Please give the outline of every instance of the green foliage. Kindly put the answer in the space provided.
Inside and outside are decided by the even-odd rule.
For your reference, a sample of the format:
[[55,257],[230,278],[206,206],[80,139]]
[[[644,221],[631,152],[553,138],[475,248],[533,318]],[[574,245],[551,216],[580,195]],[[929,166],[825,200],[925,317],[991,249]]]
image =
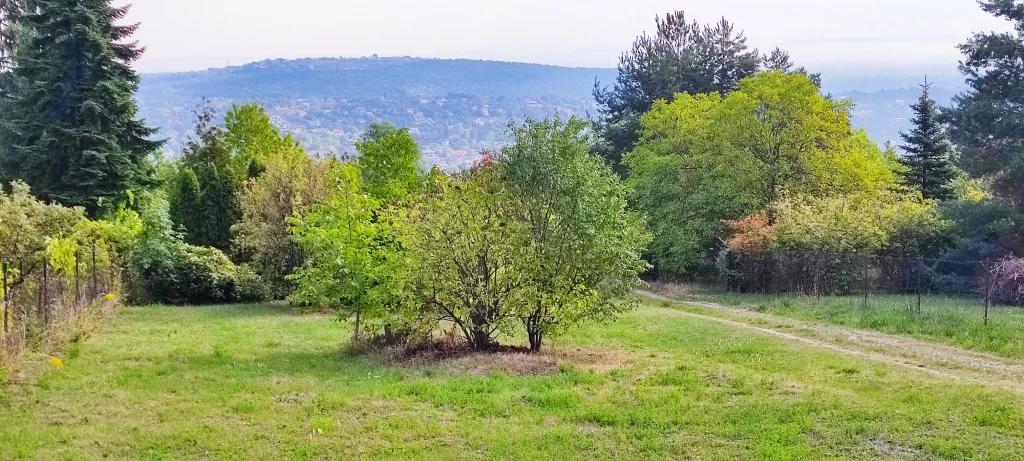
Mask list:
[[230,250],[232,238],[231,227],[241,218],[236,193],[240,188],[243,177],[237,177],[234,168],[234,151],[227,134],[221,127],[213,124],[213,113],[206,107],[198,116],[194,139],[187,144],[178,165],[178,170],[170,185],[169,203],[172,222],[182,230],[185,242],[193,245],[213,247],[225,251]]
[[750,50],[745,35],[723,18],[718,24],[701,26],[696,22],[688,23],[682,10],[656,18],[657,33],[652,36],[643,35],[637,38],[632,49],[623,55],[618,66],[619,75],[612,91],[595,84],[594,95],[600,108],[601,116],[596,125],[601,142],[597,144],[597,151],[614,167],[625,173],[620,167],[621,158],[642,139],[643,129],[641,118],[659,101],[671,101],[679,94],[717,93],[726,95],[738,89],[742,80],[755,75],[760,69],[807,76],[816,86],[820,86],[820,75],[810,75],[805,68],[794,68],[788,53],[777,48],[769,55],[762,56],[757,49]]
[[422,184],[422,154],[418,145],[407,128],[399,129],[389,123],[374,123],[368,128],[361,141],[355,146],[360,155],[358,162],[364,178],[365,188],[371,197],[384,204],[419,190]]
[[291,135],[281,136],[280,130],[272,124],[263,107],[254,103],[233,106],[231,110],[226,114],[224,122],[226,140],[231,145],[234,152],[232,166],[236,177],[249,179],[259,177],[267,168],[268,162],[276,158],[292,158],[306,155]]
[[[61,239],[70,237],[80,222],[85,219],[81,209],[68,208],[58,205],[44,203],[33,196],[28,185],[22,182],[11,183],[11,193],[0,194],[0,258],[11,263],[24,262],[36,266],[51,239]],[[31,271],[39,268],[32,266]]]
[[245,183],[238,197],[242,214],[240,222],[233,227],[235,247],[241,252],[244,258],[251,261],[252,268],[266,284],[273,299],[284,299],[292,292],[293,284],[286,278],[305,262],[305,253],[289,230],[288,218],[307,215],[313,207],[326,200],[334,185],[334,170],[340,165],[334,159],[314,160],[304,154],[300,156],[273,157],[267,160],[264,171],[260,176]]
[[513,144],[503,150],[498,159],[509,191],[509,199],[523,217],[528,235],[521,261],[514,270],[525,276],[524,308],[519,314],[529,337],[532,351],[540,350],[544,336],[555,336],[584,323],[605,320],[630,308],[631,304],[624,301],[641,282],[637,275],[648,268],[641,256],[650,240],[641,218],[627,209],[627,190],[617,176],[598,158],[589,153],[590,140],[585,122],[575,118],[564,122],[557,118],[540,122],[527,121],[523,126],[511,126]]
[[157,132],[136,118],[137,108],[132,96],[141,81],[130,66],[144,51],[128,40],[138,27],[114,25],[128,12],[128,7],[114,7],[106,0],[72,3],[57,0],[28,0],[13,26],[19,31],[20,42],[14,55],[12,68],[0,80],[5,97],[0,98],[0,166],[7,180],[24,180],[43,200],[84,207],[91,216],[97,216],[104,206],[126,201],[126,191],[147,186],[152,182],[152,170],[148,157],[163,144],[149,139]]
[[202,304],[232,302],[244,300],[238,288],[238,269],[223,252],[215,248],[194,246],[185,243],[182,236],[175,230],[168,211],[169,205],[161,196],[156,195],[146,198],[141,215],[143,227],[131,256],[131,274],[136,286],[133,296],[136,302],[158,302],[176,304]]
[[907,169],[904,175],[906,184],[919,191],[927,199],[943,200],[953,198],[954,194],[952,182],[958,175],[951,162],[952,148],[939,121],[937,103],[929,97],[929,86],[925,84],[919,102],[912,106],[915,113],[914,128],[908,133],[900,133],[906,144],[900,147],[908,154],[901,160]]
[[362,175],[358,164],[344,163],[333,171],[335,185],[328,200],[312,207],[312,211],[304,216],[288,219],[295,238],[307,255],[309,263],[289,278],[297,282],[297,287],[290,299],[296,302],[336,309],[345,318],[355,317],[357,339],[363,327],[371,336],[400,325],[403,306],[401,302],[403,289],[401,276],[410,263],[396,248],[394,236],[397,232],[392,221],[383,216],[386,211],[363,190]]
[[455,324],[470,346],[477,349],[487,349],[496,345],[496,334],[513,334],[522,313],[516,309],[527,302],[522,290],[528,285],[529,275],[526,271],[528,235],[526,222],[517,218],[516,207],[510,200],[496,164],[488,162],[469,172],[435,183],[436,191],[421,200],[409,230],[410,259],[415,265],[413,274],[415,287],[425,301],[422,307],[428,322],[450,322]]
[[885,254],[902,257],[915,257],[945,249],[951,225],[942,218],[932,201],[891,193],[865,194],[820,198],[806,197],[786,197],[774,206],[776,221],[773,227],[775,234],[774,248],[783,251],[809,251],[838,254],[867,255]]
[[737,220],[770,209],[781,191],[822,197],[888,190],[896,185],[895,159],[872,143],[862,131],[850,132],[849,103],[823,97],[815,83],[805,75],[771,71],[740,82],[738,90],[723,98],[716,93],[693,96],[680,95],[672,102],[661,101],[643,118],[644,138],[623,162],[630,169],[628,184],[634,189],[634,205],[648,216],[655,238],[650,251],[658,269],[671,274],[701,274],[710,272],[719,249],[724,220]]
[[[558,119],[511,127],[515,143],[497,156],[491,154],[471,170],[449,176],[431,171],[429,187],[422,188],[423,173],[414,168],[411,155],[400,169],[395,162],[345,164],[338,170],[337,185],[329,199],[290,221],[292,231],[308,257],[308,263],[291,277],[299,285],[291,300],[336,309],[346,318],[355,317],[357,328],[389,340],[429,334],[440,325],[453,325],[473,349],[493,349],[502,335],[512,336],[525,329],[533,349],[540,350],[543,338],[561,334],[584,323],[606,320],[632,306],[624,300],[639,283],[638,274],[647,267],[639,255],[648,240],[640,218],[626,210],[626,190],[619,179],[597,158],[590,155],[585,123],[574,118],[565,123]],[[403,132],[377,125],[367,138],[384,139]],[[371,150],[372,158],[393,158]]]
[[950,124],[950,137],[958,148],[960,167],[974,176],[991,180],[993,192],[1001,199],[1023,210],[1024,204],[1020,192],[1024,185],[1024,92],[1020,92],[1020,83],[1024,75],[1024,65],[1020,58],[1024,51],[1024,16],[1020,2],[1005,0],[981,0],[982,10],[1013,23],[1014,32],[1002,33],[977,33],[959,48],[966,55],[959,68],[968,78],[969,91],[955,98],[953,107],[944,111],[943,119]]
[[594,95],[602,110],[602,118],[597,127],[604,143],[600,151],[611,164],[617,167],[623,154],[633,148],[641,133],[640,117],[651,109],[658,100],[672,100],[678,93],[691,94],[717,92],[725,94],[735,90],[740,80],[756,74],[761,62],[761,57],[757,50],[749,50],[742,32],[737,34],[733,25],[724,19],[713,28],[687,22],[683,10],[656,18],[657,33],[653,36],[643,35],[637,38],[631,50],[623,55],[619,64],[619,75],[612,91],[595,85]]

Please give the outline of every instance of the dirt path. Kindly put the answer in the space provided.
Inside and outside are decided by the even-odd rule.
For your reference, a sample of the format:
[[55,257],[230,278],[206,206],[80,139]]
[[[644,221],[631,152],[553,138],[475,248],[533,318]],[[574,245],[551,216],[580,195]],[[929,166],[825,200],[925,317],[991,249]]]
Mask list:
[[668,308],[662,309],[676,314],[724,323],[816,347],[835,351],[876,361],[914,369],[939,376],[975,382],[986,385],[995,386],[1024,393],[1024,361],[1012,359],[942,344],[878,332],[810,322],[711,303],[678,301],[652,292],[640,291],[640,295],[651,299],[710,311],[706,313]]

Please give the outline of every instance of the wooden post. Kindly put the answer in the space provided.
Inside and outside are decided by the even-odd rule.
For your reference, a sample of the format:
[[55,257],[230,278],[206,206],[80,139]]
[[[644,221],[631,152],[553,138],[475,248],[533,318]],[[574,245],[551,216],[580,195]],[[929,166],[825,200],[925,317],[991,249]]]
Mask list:
[[989,271],[991,278],[987,286],[984,302],[984,325],[988,327],[989,321],[989,312],[992,304],[991,300],[994,286],[997,280],[999,270],[997,265],[997,268],[995,272]]
[[48,294],[48,262],[44,257],[42,270],[42,285],[40,291],[40,309],[43,317],[44,327],[49,325]]
[[815,257],[814,269],[815,273],[813,279],[814,277],[814,294],[819,301],[821,297],[820,286],[821,265],[819,255]]
[[922,280],[923,262],[923,258],[918,257],[918,263],[916,281],[917,308],[918,315],[922,314],[921,313],[922,301]]
[[96,298],[99,294],[98,287],[97,266],[96,261],[96,245],[94,242],[91,249],[92,251],[92,298]]
[[863,267],[862,273],[864,284],[864,292],[863,305],[866,307],[868,303],[870,288],[869,274],[870,256],[865,256],[863,262],[862,261]]
[[5,261],[2,264],[3,288],[3,325],[4,339],[9,330],[9,300],[10,298],[8,281],[9,263]]
[[73,312],[77,315],[81,299],[80,286],[80,282],[79,277],[80,273],[79,269],[80,263],[80,257],[79,250],[76,249],[75,256],[75,301],[73,307]]

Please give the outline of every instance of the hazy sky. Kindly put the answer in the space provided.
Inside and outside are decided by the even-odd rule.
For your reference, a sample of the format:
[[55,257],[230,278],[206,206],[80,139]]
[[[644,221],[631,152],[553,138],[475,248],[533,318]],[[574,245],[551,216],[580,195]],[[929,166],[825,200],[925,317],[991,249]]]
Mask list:
[[1008,29],[1007,23],[983,13],[974,0],[704,0],[698,1],[634,0],[295,0],[136,0],[128,20],[143,23],[136,36],[149,50],[137,67],[144,72],[190,70],[241,64],[261,59],[336,56],[354,57],[370,55],[507,60],[571,66],[612,67],[638,34],[652,30],[655,15],[679,9],[700,22],[714,22],[724,16],[746,32],[751,44],[764,50],[780,46],[790,51],[798,63],[817,70],[894,71],[953,71],[960,56],[955,47],[973,32]]

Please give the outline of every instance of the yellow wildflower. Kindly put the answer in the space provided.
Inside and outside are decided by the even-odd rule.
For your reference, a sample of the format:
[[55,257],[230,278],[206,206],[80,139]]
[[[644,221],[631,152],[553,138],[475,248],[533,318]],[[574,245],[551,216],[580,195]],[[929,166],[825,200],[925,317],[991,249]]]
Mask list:
[[112,293],[108,293],[105,297],[106,300],[110,301],[114,301],[116,298],[116,296]]
[[50,357],[50,362],[52,366],[59,369],[63,369],[64,367],[63,361],[55,357]]

